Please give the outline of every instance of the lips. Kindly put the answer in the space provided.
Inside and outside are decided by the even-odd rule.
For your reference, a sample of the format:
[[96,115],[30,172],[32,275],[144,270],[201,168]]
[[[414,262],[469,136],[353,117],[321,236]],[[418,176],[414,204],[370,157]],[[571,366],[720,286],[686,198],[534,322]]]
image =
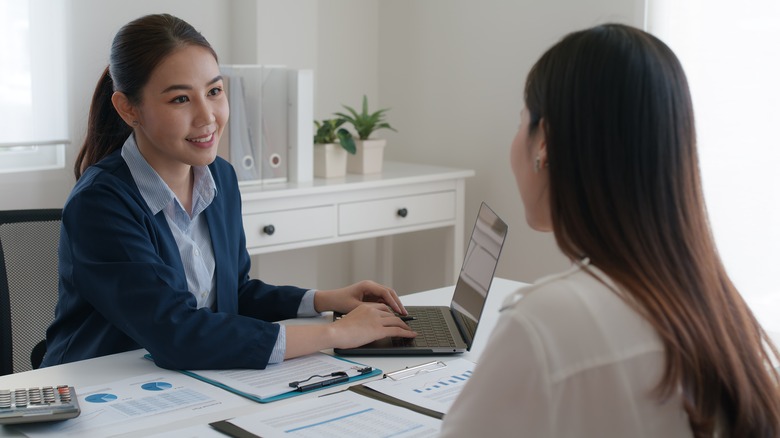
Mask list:
[[213,132],[200,137],[188,138],[187,137],[187,141],[195,143],[208,143],[213,141],[214,132]]

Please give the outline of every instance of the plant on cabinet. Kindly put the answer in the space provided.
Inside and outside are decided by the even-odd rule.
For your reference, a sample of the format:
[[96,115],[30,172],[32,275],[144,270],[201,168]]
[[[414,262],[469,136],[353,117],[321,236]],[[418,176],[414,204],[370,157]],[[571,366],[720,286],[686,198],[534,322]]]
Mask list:
[[346,174],[347,166],[347,154],[355,154],[356,150],[355,142],[350,133],[346,129],[340,127],[347,121],[344,119],[328,119],[321,121],[314,121],[316,130],[313,141],[314,145],[314,151],[313,155],[314,163],[314,177],[326,178],[342,177]]
[[346,105],[341,105],[350,113],[335,113],[335,115],[345,120],[351,124],[358,136],[356,143],[356,153],[348,157],[347,168],[350,173],[378,173],[382,171],[383,155],[386,139],[370,139],[371,134],[380,129],[388,129],[398,132],[385,121],[386,112],[390,109],[382,109],[369,114],[366,94],[362,102],[362,109],[360,113]]

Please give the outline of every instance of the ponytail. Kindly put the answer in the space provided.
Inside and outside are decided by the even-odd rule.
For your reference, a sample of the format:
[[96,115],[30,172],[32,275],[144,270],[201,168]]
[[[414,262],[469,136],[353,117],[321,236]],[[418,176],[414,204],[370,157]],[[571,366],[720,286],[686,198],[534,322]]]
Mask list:
[[76,159],[74,167],[74,174],[78,181],[84,170],[121,147],[132,132],[131,127],[126,124],[115,109],[111,99],[114,92],[113,83],[108,67],[106,67],[97,85],[92,99],[88,121],[87,134],[83,145]]

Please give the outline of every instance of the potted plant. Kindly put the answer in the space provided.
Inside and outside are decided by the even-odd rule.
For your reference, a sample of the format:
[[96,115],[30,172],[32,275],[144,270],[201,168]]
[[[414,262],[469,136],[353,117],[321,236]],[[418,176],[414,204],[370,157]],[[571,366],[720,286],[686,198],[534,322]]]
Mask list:
[[344,119],[327,119],[322,121],[314,121],[316,130],[313,141],[314,145],[313,160],[314,158],[314,176],[324,178],[340,177],[346,175],[347,163],[347,153],[355,155],[356,149],[355,143],[349,131],[340,127],[347,121]]
[[350,113],[336,113],[334,114],[350,123],[356,132],[358,137],[356,144],[356,153],[348,157],[347,170],[351,173],[377,173],[382,171],[383,153],[387,139],[370,139],[371,134],[375,131],[381,129],[388,129],[398,132],[384,120],[387,109],[382,109],[369,114],[366,94],[362,102],[362,111],[359,113],[347,105],[341,105]]

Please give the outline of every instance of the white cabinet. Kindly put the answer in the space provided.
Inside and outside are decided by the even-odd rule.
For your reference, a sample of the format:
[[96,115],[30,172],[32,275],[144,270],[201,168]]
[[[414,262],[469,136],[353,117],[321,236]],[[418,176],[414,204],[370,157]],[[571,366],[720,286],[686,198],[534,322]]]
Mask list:
[[338,227],[339,235],[347,235],[365,232],[388,230],[418,225],[451,221],[455,221],[455,190],[410,196],[394,197],[368,201],[348,202],[339,205],[339,216]]
[[[382,174],[349,174],[343,178],[327,179],[315,179],[311,182],[262,185],[245,185],[241,187],[243,215],[248,250],[252,255],[371,238],[384,238],[400,233],[445,227],[450,229],[442,257],[448,262],[445,276],[448,284],[453,282],[462,262],[464,239],[464,213],[465,179],[474,175],[473,170],[467,170],[407,163],[385,162]],[[387,252],[375,254],[376,263],[383,265],[383,270],[392,269]],[[392,248],[392,245],[379,245],[383,248]]]
[[326,205],[276,211],[270,211],[265,213],[245,214],[243,220],[247,243],[247,247],[251,249],[269,246],[315,241],[321,239],[334,238],[336,229],[334,209],[334,205]]

